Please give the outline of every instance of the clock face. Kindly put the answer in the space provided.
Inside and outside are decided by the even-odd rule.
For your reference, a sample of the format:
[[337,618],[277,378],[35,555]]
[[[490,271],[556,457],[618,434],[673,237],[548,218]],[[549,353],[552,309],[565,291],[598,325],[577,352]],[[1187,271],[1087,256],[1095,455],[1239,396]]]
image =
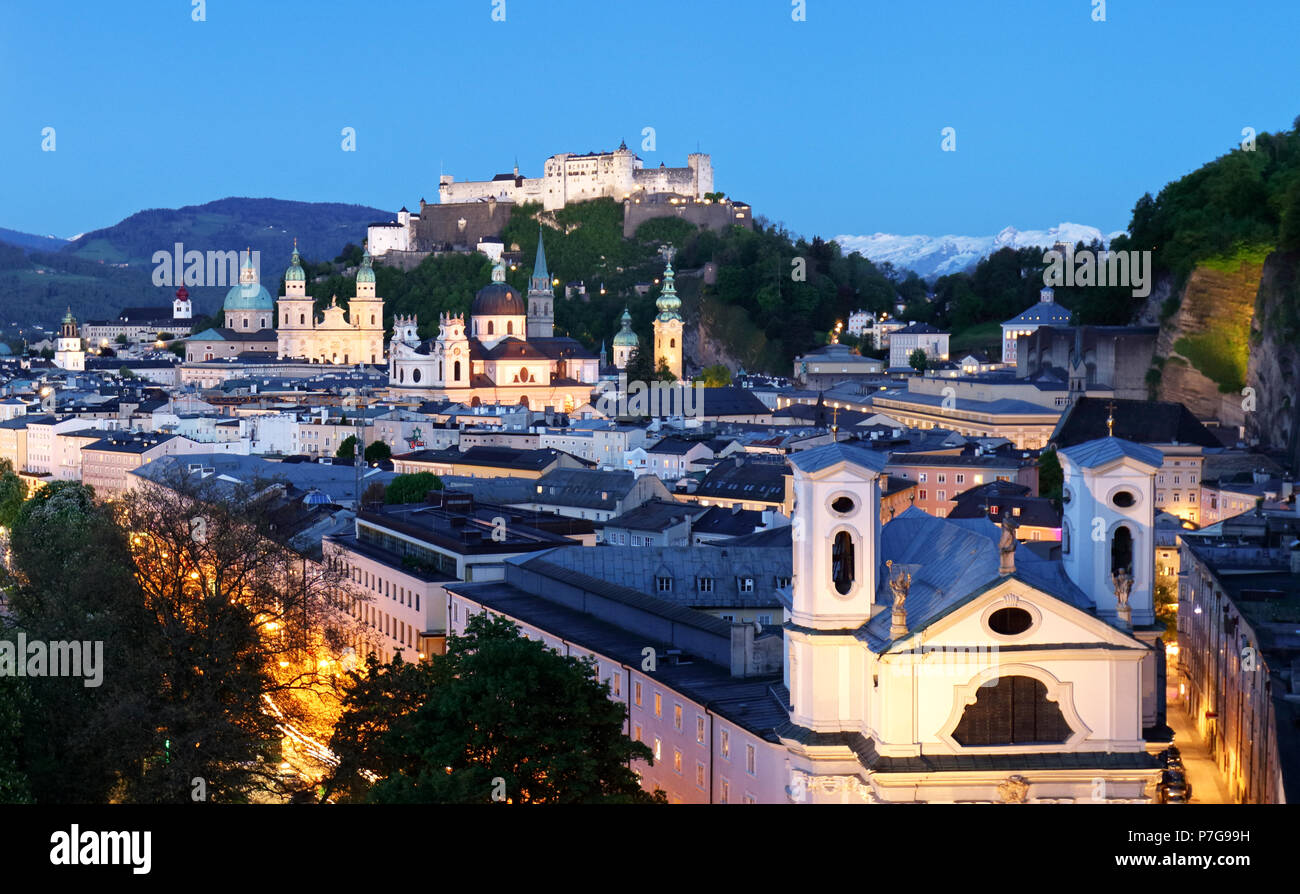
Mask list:
[[461,349],[460,347],[456,347],[453,351],[453,355],[459,356],[461,353]]
[[1072,496],[1069,488],[1063,488],[1063,497],[1062,495],[1063,502],[1069,503]]

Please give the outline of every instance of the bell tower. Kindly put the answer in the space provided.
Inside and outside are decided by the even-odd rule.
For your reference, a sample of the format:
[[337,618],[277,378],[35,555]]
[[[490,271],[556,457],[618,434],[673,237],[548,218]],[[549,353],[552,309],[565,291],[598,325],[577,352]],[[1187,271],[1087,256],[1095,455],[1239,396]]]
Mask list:
[[1062,564],[1069,578],[1093,599],[1098,615],[1114,623],[1122,620],[1115,579],[1127,573],[1131,578],[1127,601],[1131,617],[1119,625],[1138,627],[1154,624],[1154,504],[1153,479],[1163,462],[1163,454],[1155,448],[1108,436],[1058,451],[1063,474]]
[[463,315],[440,314],[436,350],[444,365],[440,377],[444,388],[464,388],[470,386],[470,371],[469,346]]
[[792,455],[794,497],[792,605],[786,632],[786,670],[792,708],[791,722],[806,729],[828,732],[858,728],[864,700],[860,687],[865,674],[861,665],[862,651],[853,633],[886,607],[876,603],[880,534],[880,475],[886,464],[886,456],[860,447],[834,443]]
[[675,276],[671,261],[671,247],[669,247],[670,258],[665,269],[661,293],[656,302],[658,313],[653,321],[654,343],[653,363],[656,371],[662,363],[680,381],[682,377],[683,333],[684,323],[679,311],[681,303],[675,292]]
[[551,277],[547,268],[542,232],[540,228],[536,258],[529,284],[527,299],[528,312],[526,326],[526,334],[528,338],[551,338],[554,334],[554,292]]

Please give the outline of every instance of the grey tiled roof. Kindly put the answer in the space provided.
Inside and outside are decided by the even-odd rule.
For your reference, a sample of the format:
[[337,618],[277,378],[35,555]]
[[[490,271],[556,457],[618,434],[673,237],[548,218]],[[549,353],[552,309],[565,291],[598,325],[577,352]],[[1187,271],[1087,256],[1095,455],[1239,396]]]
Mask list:
[[804,473],[814,473],[830,467],[844,461],[877,472],[883,471],[887,462],[887,457],[879,452],[841,443],[834,443],[793,454],[790,460],[791,464]]
[[[575,547],[552,550],[538,559],[555,567],[628,588],[679,605],[698,608],[723,607],[780,609],[780,602],[776,593],[779,578],[783,586],[792,575],[792,552],[787,548],[736,548],[728,545],[715,549],[668,547],[631,547],[606,545],[598,548]],[[753,579],[753,591],[741,592],[740,578]],[[659,590],[660,578],[671,581],[670,590]],[[702,591],[699,582],[702,578],[711,581],[711,589]]]
[[[893,574],[904,570],[913,576],[906,603],[907,628],[910,634],[925,628],[1000,581],[999,528],[984,519],[938,519],[912,506],[882,528],[876,604],[893,605],[886,560],[893,560]],[[1012,577],[1084,611],[1093,611],[1092,601],[1065,574],[1060,562],[1042,559],[1030,550],[1019,548],[1015,551],[1016,570]],[[881,611],[857,633],[875,652],[883,651],[890,644],[890,611]]]
[[1074,463],[1082,468],[1094,468],[1124,457],[1128,457],[1159,469],[1165,458],[1160,451],[1151,447],[1114,437],[1107,437],[1086,442],[1060,451]]

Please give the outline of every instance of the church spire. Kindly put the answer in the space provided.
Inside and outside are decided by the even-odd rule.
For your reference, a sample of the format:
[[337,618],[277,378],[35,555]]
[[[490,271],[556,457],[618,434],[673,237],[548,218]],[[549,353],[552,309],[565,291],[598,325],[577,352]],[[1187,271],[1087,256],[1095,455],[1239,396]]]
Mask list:
[[551,278],[547,268],[542,230],[539,226],[539,234],[538,245],[535,262],[530,282],[530,291],[540,292],[544,291],[548,292],[552,291]]
[[660,297],[656,301],[656,306],[659,311],[657,317],[660,321],[681,320],[679,310],[682,303],[676,294],[674,272],[670,259],[666,265]]

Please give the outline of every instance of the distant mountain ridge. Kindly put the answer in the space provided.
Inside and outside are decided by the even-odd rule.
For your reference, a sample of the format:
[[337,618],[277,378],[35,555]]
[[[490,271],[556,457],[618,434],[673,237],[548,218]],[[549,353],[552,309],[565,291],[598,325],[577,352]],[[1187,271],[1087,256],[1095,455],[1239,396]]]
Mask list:
[[[273,292],[291,255],[295,237],[304,259],[320,262],[335,259],[349,242],[360,246],[370,223],[393,218],[394,213],[362,205],[302,202],[267,198],[229,197],[199,205],[139,211],[116,224],[65,240],[0,229],[0,249],[16,246],[0,252],[0,293],[5,295],[4,323],[53,325],[70,306],[79,319],[109,319],[128,306],[169,306],[175,289],[153,286],[154,254],[159,251],[173,252],[176,243],[182,243],[185,251],[244,251],[247,247],[261,253],[263,284]],[[190,287],[197,312],[211,313],[221,305],[225,288]]]
[[0,227],[0,242],[6,243],[28,249],[57,251],[66,246],[70,240],[48,235],[37,235]]
[[867,235],[841,235],[834,238],[846,253],[856,251],[875,263],[890,263],[896,268],[911,270],[926,279],[971,269],[983,258],[1003,248],[1050,247],[1058,241],[1091,243],[1095,239],[1107,244],[1122,231],[1104,235],[1097,227],[1064,222],[1045,230],[1019,230],[1009,225],[994,236],[970,236],[948,235],[941,236],[877,234]]

